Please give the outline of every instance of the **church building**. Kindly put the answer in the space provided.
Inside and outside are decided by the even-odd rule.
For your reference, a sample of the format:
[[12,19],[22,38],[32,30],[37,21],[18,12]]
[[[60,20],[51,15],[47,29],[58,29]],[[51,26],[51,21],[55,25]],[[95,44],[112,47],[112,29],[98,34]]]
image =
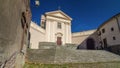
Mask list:
[[64,45],[68,43],[70,43],[68,44],[72,43],[71,28],[71,24],[72,18],[70,17],[66,14],[60,10],[56,10],[58,11],[47,12],[43,15],[41,17],[41,26],[39,26],[32,22],[31,25],[30,32],[31,30],[31,42],[30,40],[31,44],[31,48],[38,48],[39,42],[53,42],[57,44],[58,45]]

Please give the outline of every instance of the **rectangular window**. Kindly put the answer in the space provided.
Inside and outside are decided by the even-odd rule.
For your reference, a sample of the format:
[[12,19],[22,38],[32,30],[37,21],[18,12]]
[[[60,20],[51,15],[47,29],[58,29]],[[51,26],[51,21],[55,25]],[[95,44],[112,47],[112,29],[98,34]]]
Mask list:
[[63,28],[61,26],[61,23],[59,21],[57,24],[57,28],[59,29]]
[[113,36],[113,40],[116,40],[116,38],[117,37]]
[[114,28],[112,26],[111,31],[114,31]]
[[102,29],[102,33],[105,33],[105,29]]
[[102,35],[101,34],[101,31],[98,31],[98,36]]

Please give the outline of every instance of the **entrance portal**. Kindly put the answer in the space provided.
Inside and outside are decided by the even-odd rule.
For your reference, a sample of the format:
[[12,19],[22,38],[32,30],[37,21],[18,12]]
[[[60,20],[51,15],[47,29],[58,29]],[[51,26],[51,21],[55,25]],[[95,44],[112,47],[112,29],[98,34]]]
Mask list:
[[55,34],[56,36],[56,41],[57,45],[62,45],[62,38],[63,34],[61,33],[57,33]]
[[57,37],[57,45],[61,45],[62,44],[61,37]]
[[94,39],[90,38],[86,40],[88,41],[85,43],[87,43],[86,47],[87,45],[87,49],[92,49],[90,50],[95,49],[95,44]]

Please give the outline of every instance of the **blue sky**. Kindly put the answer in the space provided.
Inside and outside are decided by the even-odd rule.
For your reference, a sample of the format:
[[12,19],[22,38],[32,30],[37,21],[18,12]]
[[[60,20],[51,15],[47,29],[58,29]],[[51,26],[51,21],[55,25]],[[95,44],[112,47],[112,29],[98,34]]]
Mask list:
[[118,13],[120,13],[120,0],[40,0],[40,6],[36,7],[35,5],[35,1],[34,3],[35,0],[31,0],[31,4],[30,4],[32,15],[32,21],[36,22],[39,26],[40,22],[40,19],[41,15],[45,13],[46,12],[58,10],[59,5],[60,6],[62,11],[64,12],[72,18],[73,18],[72,25],[72,32],[76,32],[88,30],[95,29],[105,21],[107,20],[114,15]]

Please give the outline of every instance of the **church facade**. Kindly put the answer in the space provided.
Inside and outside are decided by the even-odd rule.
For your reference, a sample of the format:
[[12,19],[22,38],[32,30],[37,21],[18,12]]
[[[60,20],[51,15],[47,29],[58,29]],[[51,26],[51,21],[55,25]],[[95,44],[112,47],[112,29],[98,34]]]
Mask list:
[[38,42],[53,42],[57,44],[58,45],[64,45],[68,43],[72,43],[71,28],[71,24],[72,18],[70,17],[66,14],[60,10],[56,10],[58,11],[47,12],[43,15],[41,17],[41,26],[37,26],[36,24],[32,22],[31,25],[31,30],[30,28],[31,34],[31,44],[32,46],[30,47],[34,48],[38,48]]
[[58,45],[61,45],[67,43],[71,43],[71,20],[73,19],[68,16],[63,12],[59,10],[58,11],[48,12],[43,15],[42,16],[41,27],[45,29],[46,33],[45,36],[46,40],[44,41],[49,42],[57,42]]

